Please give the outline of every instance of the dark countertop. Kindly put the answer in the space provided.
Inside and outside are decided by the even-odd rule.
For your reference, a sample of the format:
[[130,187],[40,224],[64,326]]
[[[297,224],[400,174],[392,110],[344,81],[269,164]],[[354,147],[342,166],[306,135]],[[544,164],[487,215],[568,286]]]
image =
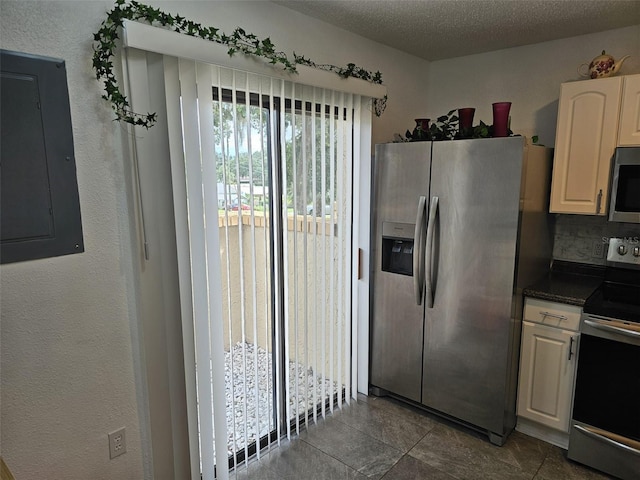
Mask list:
[[604,267],[555,260],[550,271],[546,277],[523,290],[523,294],[528,297],[574,305],[583,306],[586,300],[603,281]]

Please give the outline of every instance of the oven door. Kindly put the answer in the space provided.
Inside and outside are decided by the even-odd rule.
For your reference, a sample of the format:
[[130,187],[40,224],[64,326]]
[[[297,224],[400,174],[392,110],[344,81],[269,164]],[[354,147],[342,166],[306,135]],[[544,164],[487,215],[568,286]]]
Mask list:
[[583,313],[572,419],[568,455],[571,459],[625,479],[637,479],[640,471],[640,324],[622,321]]

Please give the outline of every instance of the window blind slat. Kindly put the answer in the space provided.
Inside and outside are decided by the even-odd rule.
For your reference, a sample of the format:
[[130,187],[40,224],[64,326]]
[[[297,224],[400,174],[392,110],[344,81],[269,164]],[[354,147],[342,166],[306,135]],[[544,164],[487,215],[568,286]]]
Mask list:
[[[312,105],[308,112],[310,131],[309,139],[310,147],[310,156],[308,160],[311,164],[311,194],[305,197],[305,213],[307,213],[306,205],[311,204],[311,213],[312,217],[309,221],[309,227],[313,230],[307,229],[305,235],[307,242],[311,242],[311,248],[313,260],[311,267],[311,275],[306,277],[311,279],[306,282],[308,290],[310,282],[313,294],[311,296],[311,309],[307,318],[307,328],[306,347],[309,360],[307,371],[312,368],[313,374],[310,382],[305,383],[312,388],[310,393],[308,389],[305,395],[306,405],[309,405],[309,398],[313,407],[313,422],[318,423],[317,405],[319,400],[318,395],[318,377],[319,373],[318,362],[318,346],[321,333],[318,323],[319,318],[318,311],[320,307],[319,296],[319,286],[321,282],[318,258],[319,245],[318,224],[318,215],[324,214],[324,200],[321,207],[318,206],[317,175],[318,177],[317,158],[316,154],[319,143],[316,128],[316,93],[314,88],[307,87],[309,91],[306,100]],[[319,213],[318,208],[323,208]]]
[[[213,119],[212,73],[211,66],[206,64],[196,64],[197,86],[198,123],[200,143],[200,163],[204,204],[204,217],[206,237],[206,257],[208,288],[208,297],[211,359],[212,363],[212,381],[214,417],[214,439],[223,439],[223,444],[227,437],[224,355],[223,328],[222,295],[222,273],[218,219],[217,186],[217,177],[213,137],[214,125]],[[217,442],[216,452],[217,478],[224,480],[228,477],[228,467],[226,451]]]
[[204,208],[202,196],[202,180],[200,161],[200,140],[198,128],[197,95],[196,91],[195,64],[181,59],[179,63],[182,104],[182,117],[185,161],[186,165],[187,192],[190,241],[193,306],[193,315],[196,332],[205,331],[207,335],[196,335],[195,340],[198,383],[198,403],[200,415],[200,432],[202,472],[204,478],[215,478],[213,453],[214,449],[214,404],[212,392],[211,377],[212,360],[211,355],[209,321],[208,286],[206,264],[206,250],[204,230]]
[[[352,396],[357,398],[358,386],[358,361],[359,357],[358,344],[358,323],[360,302],[351,302],[351,318],[353,319],[350,323],[351,387]],[[360,141],[362,134],[362,126],[360,120],[363,114],[362,109],[363,103],[360,95],[353,95],[351,102],[352,120],[353,126],[351,140],[352,159],[359,159],[363,154]],[[351,255],[352,262],[351,271],[352,298],[359,295],[358,283],[359,285],[358,273],[360,269],[360,242],[358,227],[354,226],[351,230],[352,234]],[[352,218],[359,218],[363,213],[359,208],[360,204],[359,200],[361,187],[360,183],[353,180],[365,177],[361,171],[361,163],[356,161],[352,160],[351,179],[350,187],[352,191]]]
[[[332,384],[336,383],[338,397],[341,397],[340,379],[338,375],[338,369],[337,362],[334,355],[335,353],[334,343],[340,344],[334,338],[338,331],[335,327],[337,318],[335,303],[337,296],[335,292],[340,290],[341,286],[337,280],[336,275],[335,261],[331,261],[331,272],[332,288],[330,294],[330,304],[331,308],[329,317],[330,321],[330,358],[332,359],[330,379]],[[335,189],[336,175],[335,134],[335,129],[336,125],[334,111],[329,116],[329,157],[331,176],[331,180],[330,197],[332,209],[332,219],[335,215],[336,222],[340,218],[337,214],[336,203],[337,202]],[[331,248],[331,258],[335,259],[335,226],[332,226],[331,237],[332,235]],[[335,103],[335,92],[331,92],[329,105],[333,110]],[[330,404],[330,411],[333,411],[333,401]],[[326,91],[323,94],[326,102]]]
[[[287,159],[283,159],[285,164],[282,170],[282,184],[284,191],[281,210],[283,230],[282,236],[283,282],[283,311],[285,319],[290,318],[292,313],[290,301],[292,291],[287,272],[289,272],[292,266],[295,268],[295,258],[290,261],[290,244],[288,232],[289,225],[288,212],[288,197],[289,193],[288,182],[289,177],[286,166]],[[291,400],[291,371],[289,367],[291,360],[289,340],[292,327],[288,321],[283,321],[282,326],[284,335],[280,346],[283,351],[284,361],[282,366],[283,374],[283,383],[280,387],[284,392],[284,405],[285,419],[280,421],[284,424],[287,438],[291,438],[291,425],[290,420],[292,415]],[[290,138],[293,146],[291,159],[292,167],[292,181],[295,185],[295,143],[295,122],[294,114],[286,114],[286,105],[287,93],[292,87],[286,82],[282,82],[282,89],[280,98],[281,104],[281,151],[287,152],[287,139]],[[290,119],[291,129],[287,132],[286,116]],[[295,197],[292,203],[295,210]]]
[[[353,134],[352,130],[353,108],[353,95],[343,95],[345,102],[344,107],[345,115],[343,136],[345,140],[344,145],[344,152],[345,164],[347,165],[344,186],[347,200],[346,205],[346,218],[353,218],[353,158],[351,154],[353,151]],[[345,369],[350,371],[351,363],[351,321],[346,321],[351,319],[352,277],[351,273],[354,259],[353,256],[347,253],[346,257],[345,268],[347,268],[348,276],[347,286],[348,290],[348,294],[345,299],[344,310],[345,319],[344,326]],[[352,228],[345,229],[347,240],[345,246],[345,252],[351,252],[354,246],[353,242]],[[345,375],[345,398],[348,405],[351,401],[351,379]]]
[[188,212],[184,155],[182,139],[179,68],[177,58],[164,56],[163,60],[165,75],[165,84],[169,148],[170,152],[174,210],[174,216],[176,224],[176,243],[178,262],[178,276],[180,292],[181,314],[187,405],[187,412],[190,448],[190,461],[192,480],[200,479],[200,462],[198,432],[198,419],[197,402],[194,333],[192,314],[193,309],[191,292],[192,288],[190,272],[188,222]]
[[[250,228],[251,233],[250,237],[251,247],[251,277],[252,319],[252,336],[254,344],[253,355],[253,371],[247,372],[246,375],[252,375],[255,383],[253,395],[255,399],[255,405],[254,410],[257,424],[254,430],[254,436],[249,440],[257,445],[260,445],[260,394],[259,389],[260,381],[258,373],[259,370],[258,365],[259,360],[258,353],[259,346],[258,335],[258,307],[257,309],[258,297],[257,288],[258,282],[257,277],[258,271],[256,247],[256,234],[255,201],[253,181],[254,181],[253,161],[249,161],[249,177],[251,180],[249,184]],[[250,159],[253,159],[252,130],[252,108],[250,102],[250,95],[245,95],[246,127],[247,148]],[[243,88],[245,92],[251,92],[250,88],[249,75],[248,74]],[[257,120],[261,123],[261,114]],[[260,456],[259,448],[256,456]],[[247,410],[246,415],[251,414]]]
[[[281,319],[281,312],[285,312],[287,307],[283,297],[286,286],[283,271],[279,266],[287,264],[286,256],[281,248],[287,231],[286,170],[277,155],[271,154],[271,168],[272,176],[281,181],[276,181],[271,184],[273,191],[273,205],[272,226],[274,233],[274,246],[273,250],[274,268],[274,320],[275,382],[275,395],[276,403],[274,407],[276,413],[276,440],[279,446],[283,435],[283,428],[282,413],[287,411],[284,405],[288,402],[288,394],[283,391],[283,386],[287,384],[288,377],[284,370],[282,338],[287,338],[287,330]],[[285,135],[284,92],[284,82],[280,81],[276,84],[272,81],[270,88],[270,104],[272,133],[271,138],[271,152],[286,148]],[[276,104],[275,95],[279,95],[279,103]]]
[[[321,334],[320,338],[321,346],[321,362],[316,376],[321,375],[322,382],[321,387],[321,412],[323,419],[326,415],[326,404],[327,396],[326,381],[328,377],[326,365],[327,359],[326,353],[327,325],[326,317],[327,313],[326,291],[327,289],[327,257],[326,252],[327,248],[326,244],[328,238],[326,228],[326,171],[323,154],[325,145],[325,140],[323,135],[318,142],[322,148],[321,152],[319,169],[321,178],[320,185],[320,194],[321,202],[315,207],[321,209],[320,216],[320,230],[322,234],[323,241],[321,243],[320,254],[321,258],[320,279],[321,288],[319,288],[321,293],[320,302],[320,314]],[[320,118],[323,119],[326,115],[322,102],[320,105]],[[314,106],[317,102],[317,89],[314,88]],[[314,159],[314,165],[317,163],[315,157]]]

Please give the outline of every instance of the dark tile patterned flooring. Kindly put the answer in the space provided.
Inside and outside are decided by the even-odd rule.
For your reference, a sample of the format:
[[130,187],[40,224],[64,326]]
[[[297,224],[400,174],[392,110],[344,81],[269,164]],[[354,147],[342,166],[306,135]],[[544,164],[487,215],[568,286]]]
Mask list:
[[301,432],[299,436],[283,444],[258,460],[251,461],[247,467],[231,474],[231,479],[290,480],[340,480],[344,479],[405,480],[477,480],[481,479],[502,480],[599,480],[613,478],[589,468],[567,460],[565,450],[517,432],[511,434],[504,446],[498,447],[490,444],[487,437],[438,417],[401,404],[393,399],[359,396],[358,401]]

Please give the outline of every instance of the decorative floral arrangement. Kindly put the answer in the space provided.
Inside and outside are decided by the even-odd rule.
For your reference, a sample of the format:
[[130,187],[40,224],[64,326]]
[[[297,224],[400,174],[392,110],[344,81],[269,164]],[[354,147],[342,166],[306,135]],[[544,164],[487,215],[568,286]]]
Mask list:
[[[494,129],[493,125],[487,125],[481,119],[477,125],[471,126],[471,122],[469,122],[469,128],[462,129],[460,125],[460,120],[455,109],[450,111],[446,114],[438,117],[435,122],[429,124],[430,119],[415,119],[416,125],[413,131],[407,130],[404,137],[399,134],[394,134],[394,141],[398,143],[403,142],[430,141],[437,141],[475,138],[488,138],[494,136]],[[511,130],[507,129],[507,136],[514,135]]]
[[[119,29],[125,20],[142,21],[151,25],[160,26],[183,34],[208,40],[228,47],[228,54],[232,56],[237,53],[264,58],[271,64],[279,65],[287,72],[296,73],[296,65],[302,65],[333,72],[344,78],[352,77],[362,79],[375,84],[382,84],[382,75],[379,71],[372,73],[351,63],[344,67],[327,64],[317,64],[309,59],[293,53],[293,60],[284,53],[276,49],[270,38],[261,39],[239,27],[229,35],[213,27],[207,27],[178,15],[172,15],[133,0],[128,3],[124,0],[116,0],[114,8],[107,13],[107,18],[102,22],[99,30],[94,35],[94,44],[93,65],[97,79],[103,81],[104,91],[102,98],[110,102],[118,120],[124,122],[149,128],[157,121],[156,113],[141,114],[132,111],[126,97],[120,90],[113,68],[113,59]],[[385,109],[387,97],[374,100],[374,111],[379,117]]]

